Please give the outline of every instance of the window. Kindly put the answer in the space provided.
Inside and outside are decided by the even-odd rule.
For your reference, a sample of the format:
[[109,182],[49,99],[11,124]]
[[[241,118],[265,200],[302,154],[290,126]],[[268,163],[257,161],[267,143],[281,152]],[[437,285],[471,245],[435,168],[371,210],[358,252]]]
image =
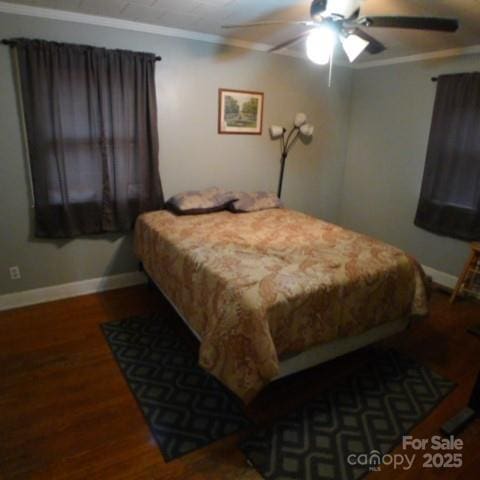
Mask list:
[[438,82],[424,174],[419,202],[415,220],[417,226],[436,233],[466,240],[480,240],[480,73],[468,73],[440,76]]
[[76,235],[131,230],[138,213],[163,207],[163,198],[158,169],[158,140],[155,83],[155,56],[151,54],[35,40],[18,39],[12,42],[14,53],[17,57],[28,142],[35,201],[35,234],[40,237],[72,237]]

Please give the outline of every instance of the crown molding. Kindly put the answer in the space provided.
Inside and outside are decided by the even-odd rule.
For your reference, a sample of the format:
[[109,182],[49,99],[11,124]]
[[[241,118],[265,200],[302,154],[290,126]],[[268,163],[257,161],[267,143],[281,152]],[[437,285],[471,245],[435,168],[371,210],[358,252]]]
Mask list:
[[[0,13],[20,15],[64,21],[114,28],[186,39],[230,46],[263,52],[267,52],[272,46],[268,44],[253,42],[216,35],[181,29],[109,17],[86,14],[49,8],[37,7],[28,5],[8,3],[0,0]],[[480,53],[480,44],[462,48],[456,48],[387,59],[368,61],[351,64],[342,61],[334,60],[336,66],[351,68],[355,70],[370,68],[442,58]],[[274,52],[275,54],[308,60],[305,54],[286,49]]]
[[471,46],[441,50],[418,54],[387,59],[368,61],[355,64],[351,66],[354,70],[358,70],[384,66],[422,61],[434,59],[445,58],[459,56],[478,54],[480,53],[480,45],[475,45]]
[[[186,39],[216,44],[227,45],[256,51],[267,52],[272,46],[267,44],[248,41],[199,32],[133,21],[110,17],[100,16],[49,8],[38,7],[20,4],[14,4],[0,1],[0,13],[4,13],[50,19],[121,29]],[[304,59],[306,57],[300,53],[286,50],[274,53]]]

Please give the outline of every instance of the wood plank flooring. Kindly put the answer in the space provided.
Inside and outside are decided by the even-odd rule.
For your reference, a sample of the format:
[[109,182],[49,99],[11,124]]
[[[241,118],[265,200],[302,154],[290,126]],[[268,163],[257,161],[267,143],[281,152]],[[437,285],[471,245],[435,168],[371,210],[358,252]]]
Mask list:
[[[260,479],[258,473],[247,465],[237,446],[240,436],[235,435],[177,460],[165,463],[144,419],[105,341],[99,325],[107,321],[155,311],[172,312],[158,292],[140,286],[38,305],[0,313],[0,479],[86,479],[173,480]],[[459,384],[457,389],[426,419],[411,434],[417,438],[428,438],[439,433],[439,426],[467,403],[480,363],[480,338],[465,332],[466,328],[480,321],[480,303],[461,300],[450,306],[447,294],[435,291],[431,301],[431,317],[414,324],[411,328],[386,342]],[[270,385],[246,411],[258,422],[263,423],[290,410],[339,380],[368,359],[369,349],[365,349]],[[368,479],[429,479],[438,478],[467,480],[480,478],[480,420],[476,420],[464,432],[463,467],[459,469],[424,469],[419,459],[408,472],[385,467],[369,475]],[[178,332],[196,345],[183,326],[179,325]],[[399,447],[394,453],[404,453]]]

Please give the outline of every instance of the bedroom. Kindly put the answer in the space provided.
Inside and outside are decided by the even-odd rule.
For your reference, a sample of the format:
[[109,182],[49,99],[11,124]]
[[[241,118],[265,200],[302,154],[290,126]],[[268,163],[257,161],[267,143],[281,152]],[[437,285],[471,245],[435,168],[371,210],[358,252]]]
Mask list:
[[[416,439],[431,439],[449,419],[469,403],[479,367],[478,337],[466,331],[478,323],[479,304],[473,299],[459,299],[450,305],[448,291],[454,288],[470,252],[470,241],[434,234],[414,224],[422,183],[437,86],[432,77],[477,71],[480,9],[475,1],[445,2],[433,7],[432,2],[365,0],[360,7],[370,15],[426,15],[457,18],[461,26],[456,33],[420,32],[377,28],[368,31],[388,47],[376,56],[363,53],[352,65],[337,46],[329,84],[329,66],[318,66],[305,58],[303,41],[276,55],[264,50],[296,35],[301,27],[279,26],[225,30],[220,25],[265,20],[309,20],[310,2],[297,0],[254,2],[246,0],[232,1],[91,1],[38,1],[0,2],[0,39],[26,38],[151,53],[162,58],[154,64],[158,120],[158,162],[164,200],[181,192],[218,186],[233,192],[276,191],[279,178],[282,139],[270,137],[269,126],[276,125],[291,129],[296,114],[303,111],[314,128],[312,139],[299,138],[286,159],[281,198],[286,207],[374,238],[398,248],[415,257],[435,283],[429,303],[430,315],[383,342],[457,386],[408,432]],[[2,439],[0,450],[0,473],[9,478],[261,478],[260,467],[249,466],[239,444],[262,427],[269,427],[336,386],[367,364],[376,350],[366,347],[268,385],[246,409],[246,418],[255,425],[168,461],[114,358],[100,325],[152,313],[167,316],[193,353],[199,345],[157,290],[148,288],[134,252],[134,232],[84,235],[74,238],[36,238],[34,199],[11,46],[0,46],[1,171],[0,178],[2,230],[0,292]],[[263,93],[263,127],[261,135],[226,135],[218,132],[219,88]],[[386,464],[370,476],[386,477],[445,474],[450,478],[475,478],[478,470],[479,422],[473,419],[458,436],[464,443],[461,468],[423,468],[419,455],[410,472]],[[406,453],[399,438],[389,449],[398,454]]]

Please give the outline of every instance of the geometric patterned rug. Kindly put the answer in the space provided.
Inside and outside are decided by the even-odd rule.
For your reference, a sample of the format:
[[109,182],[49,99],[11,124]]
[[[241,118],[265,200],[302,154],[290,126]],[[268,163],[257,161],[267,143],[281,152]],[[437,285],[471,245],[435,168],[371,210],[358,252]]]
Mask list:
[[[276,421],[268,428],[256,432],[241,444],[241,448],[253,465],[266,480],[313,480],[322,479],[351,480],[360,478],[372,469],[378,469],[378,460],[401,442],[402,436],[428,415],[453,388],[454,384],[413,361],[393,351],[378,351],[366,367],[361,368],[339,386],[333,388],[289,415]],[[362,453],[369,455],[370,465],[354,465],[353,457]]]
[[159,315],[151,315],[147,317],[137,317],[102,324],[102,329],[120,367],[143,412],[164,457],[168,461],[205,446],[219,439],[251,425],[244,414],[241,402],[214,378],[199,367],[196,357],[191,350]]

